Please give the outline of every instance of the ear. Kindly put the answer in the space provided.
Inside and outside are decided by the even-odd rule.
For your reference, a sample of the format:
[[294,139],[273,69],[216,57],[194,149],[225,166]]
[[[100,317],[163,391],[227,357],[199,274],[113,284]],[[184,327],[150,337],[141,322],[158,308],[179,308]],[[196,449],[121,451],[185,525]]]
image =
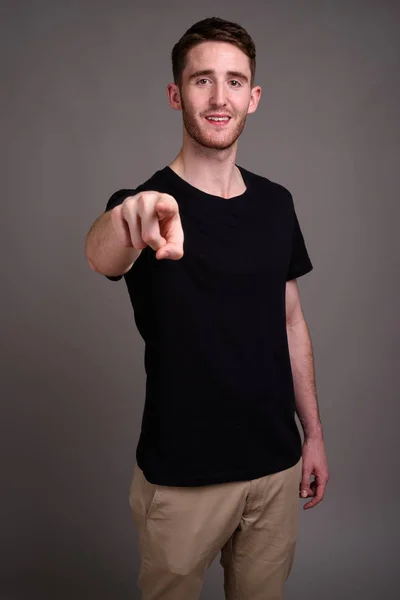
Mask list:
[[182,109],[180,91],[178,85],[174,83],[169,83],[166,89],[169,101],[171,107],[176,110],[180,110]]
[[262,89],[260,86],[256,86],[252,88],[251,93],[250,101],[248,109],[248,114],[254,113],[257,108],[259,101],[261,97]]

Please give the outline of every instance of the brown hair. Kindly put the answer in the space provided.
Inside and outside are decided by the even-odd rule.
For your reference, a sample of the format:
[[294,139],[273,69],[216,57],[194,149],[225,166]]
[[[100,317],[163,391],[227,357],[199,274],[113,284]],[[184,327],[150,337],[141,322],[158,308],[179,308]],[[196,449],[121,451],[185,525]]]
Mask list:
[[256,59],[256,52],[255,45],[251,37],[243,27],[236,23],[227,21],[216,17],[211,17],[198,22],[191,26],[174,46],[172,52],[172,67],[174,80],[175,84],[181,85],[182,73],[186,65],[186,58],[189,50],[199,43],[206,41],[221,41],[230,43],[236,46],[246,54],[250,60],[251,78],[251,87],[253,84],[255,75]]

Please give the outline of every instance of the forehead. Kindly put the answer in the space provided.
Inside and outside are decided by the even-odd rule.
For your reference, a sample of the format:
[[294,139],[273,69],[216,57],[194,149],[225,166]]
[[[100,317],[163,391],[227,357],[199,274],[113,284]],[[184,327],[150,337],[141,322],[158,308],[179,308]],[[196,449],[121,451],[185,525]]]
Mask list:
[[241,70],[250,75],[250,60],[246,54],[236,46],[230,43],[215,41],[206,41],[198,44],[190,49],[186,57],[186,62],[183,74],[190,77],[190,72],[205,69],[213,69],[217,71]]

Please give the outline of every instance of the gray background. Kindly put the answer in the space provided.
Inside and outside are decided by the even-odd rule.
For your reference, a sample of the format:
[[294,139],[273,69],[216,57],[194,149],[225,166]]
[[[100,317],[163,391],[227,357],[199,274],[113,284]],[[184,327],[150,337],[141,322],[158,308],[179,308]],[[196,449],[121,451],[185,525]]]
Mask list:
[[[127,502],[144,401],[143,343],[136,329],[124,282],[114,283],[90,271],[83,254],[86,232],[115,189],[137,185],[175,158],[181,143],[181,114],[169,108],[164,87],[171,81],[170,50],[191,23],[210,15],[240,22],[255,39],[258,56],[257,83],[264,87],[258,112],[250,116],[240,142],[238,164],[282,183],[291,190],[315,271],[299,280],[302,302],[314,346],[318,391],[332,478],[324,502],[310,511],[300,511],[300,531],[295,562],[287,587],[287,599],[331,600],[396,598],[399,589],[398,554],[398,396],[396,387],[399,362],[398,324],[399,136],[399,3],[353,1],[197,2],[61,1],[1,2],[2,84],[2,318],[2,459],[0,600],[139,599],[136,581],[138,569],[137,538]],[[207,572],[201,599],[223,599],[222,570],[217,560]]]

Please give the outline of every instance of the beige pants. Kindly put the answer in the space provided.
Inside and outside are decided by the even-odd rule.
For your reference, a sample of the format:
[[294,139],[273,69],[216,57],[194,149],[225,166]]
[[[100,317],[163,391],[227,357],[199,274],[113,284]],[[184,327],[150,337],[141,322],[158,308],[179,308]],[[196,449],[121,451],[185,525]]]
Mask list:
[[224,587],[226,600],[282,600],[285,581],[290,572],[294,556],[298,527],[299,489],[302,459],[296,465],[286,470],[253,480],[194,487],[180,487],[156,485],[149,483],[136,463],[129,498],[134,521],[138,529],[141,561],[138,583],[143,600],[195,600],[199,598],[206,570],[221,550],[220,562],[224,570]]

